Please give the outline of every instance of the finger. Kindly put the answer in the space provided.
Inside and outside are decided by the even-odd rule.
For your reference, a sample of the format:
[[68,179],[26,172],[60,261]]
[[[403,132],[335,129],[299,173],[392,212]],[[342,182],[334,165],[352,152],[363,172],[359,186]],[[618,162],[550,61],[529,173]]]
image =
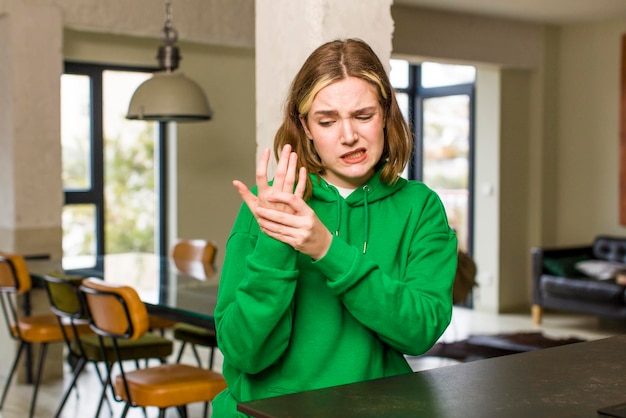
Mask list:
[[258,198],[249,190],[247,186],[238,180],[234,180],[232,183],[235,188],[236,188],[242,199],[246,204],[250,210],[254,213],[257,206]]
[[[285,213],[279,211],[275,213],[268,213],[267,211],[263,211],[259,207],[257,221],[260,227],[264,232],[284,236],[292,236],[292,234],[297,233],[297,227],[292,224],[295,220],[287,218]],[[265,215],[272,215],[269,217],[263,216]]]
[[289,156],[289,161],[287,169],[287,173],[282,191],[290,193],[293,193],[293,190],[295,182],[297,162],[297,155],[295,152],[291,152]]
[[264,191],[268,189],[268,183],[267,172],[270,156],[270,149],[265,149],[262,153],[259,159],[256,169],[256,184],[258,188],[260,195]]
[[306,185],[307,175],[307,171],[305,167],[301,167],[299,171],[299,173],[297,185],[294,194],[300,198],[303,198]]
[[282,216],[287,216],[283,219],[294,219],[289,216],[295,214],[300,214],[307,212],[308,206],[302,198],[291,193],[283,192],[273,193],[268,197],[268,201],[273,206],[269,207],[264,206],[263,208],[259,207],[258,212],[260,216],[272,219],[279,223],[284,223]]
[[284,183],[288,168],[289,163],[289,159],[291,151],[291,147],[288,143],[282,148],[274,178],[273,186],[278,190],[283,190]]

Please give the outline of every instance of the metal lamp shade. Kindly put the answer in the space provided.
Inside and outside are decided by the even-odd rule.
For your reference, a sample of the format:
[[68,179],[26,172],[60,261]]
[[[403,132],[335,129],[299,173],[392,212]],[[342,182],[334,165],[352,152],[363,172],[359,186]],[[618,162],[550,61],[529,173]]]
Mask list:
[[187,122],[194,121],[204,121],[212,119],[212,111],[205,95],[199,85],[179,72],[157,72],[149,79],[141,84],[134,93],[131,99],[126,119]]

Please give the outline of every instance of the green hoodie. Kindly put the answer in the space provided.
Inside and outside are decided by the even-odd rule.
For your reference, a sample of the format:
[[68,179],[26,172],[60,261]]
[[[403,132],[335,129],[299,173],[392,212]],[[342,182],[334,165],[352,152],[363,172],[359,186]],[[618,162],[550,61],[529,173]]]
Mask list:
[[244,416],[236,411],[236,403],[411,372],[403,354],[418,355],[428,351],[450,323],[452,308],[452,287],[456,266],[457,242],[438,196],[423,183],[401,179],[394,185],[382,184],[378,173],[344,200],[333,186],[313,175],[313,194],[307,203],[334,235],[330,248],[323,258],[315,260],[260,232],[258,224],[245,204],[241,208],[227,243],[225,260],[221,276],[215,317],[219,348],[224,355],[223,372],[229,387],[213,400],[213,417]]

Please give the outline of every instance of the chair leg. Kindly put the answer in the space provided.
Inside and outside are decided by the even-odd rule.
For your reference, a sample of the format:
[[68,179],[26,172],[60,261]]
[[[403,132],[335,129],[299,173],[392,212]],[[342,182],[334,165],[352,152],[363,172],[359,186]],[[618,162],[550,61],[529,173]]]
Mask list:
[[187,418],[188,416],[187,405],[181,405],[183,406],[178,406],[176,407],[178,411],[181,418]]
[[3,392],[2,397],[0,401],[0,409],[1,411],[10,385],[22,353],[27,343],[21,342],[20,344],[9,373]]
[[54,417],[57,418],[59,417],[70,394],[72,390],[76,387],[76,382],[79,376],[84,368],[86,364],[85,358],[81,357],[75,367],[74,367],[72,379],[64,394],[60,403],[55,413]]
[[[109,399],[106,395],[106,393],[107,383],[103,377],[100,372],[100,370],[96,361],[92,361],[94,368],[100,382],[102,383],[104,392],[104,399],[108,406],[112,417],[113,413],[113,408],[111,403]],[[97,417],[99,416],[99,412],[96,416]]]
[[[104,361],[106,372],[106,378],[103,382],[103,386],[95,417],[99,417],[105,398],[108,404],[108,398],[106,395],[107,390],[111,385],[111,389],[114,397],[114,390],[111,381],[112,366],[105,361]],[[124,414],[121,416],[125,416],[125,412]],[[112,413],[112,408],[111,411]]]
[[124,409],[121,415],[121,418],[125,418],[129,410],[130,406],[131,405],[127,402],[126,401],[124,408]]
[[196,347],[195,344],[191,344],[191,346],[194,356],[195,357],[199,367],[203,367],[202,364],[202,362],[199,355]]
[[537,325],[540,325],[542,321],[543,311],[543,310],[542,306],[535,304],[531,306],[531,314],[533,323]]
[[214,359],[214,355],[215,347],[210,347],[209,365],[208,367],[210,371],[213,367]]
[[187,343],[186,341],[183,341],[181,346],[179,350],[178,357],[177,355],[176,363],[180,363],[180,361],[182,357],[185,347]]
[[48,345],[47,343],[42,343],[40,349],[40,353],[38,365],[38,369],[36,379],[34,383],[33,395],[32,395],[30,411],[29,416],[30,418],[34,417],[35,407],[36,409],[36,403],[39,387],[41,380],[41,376],[43,372]]

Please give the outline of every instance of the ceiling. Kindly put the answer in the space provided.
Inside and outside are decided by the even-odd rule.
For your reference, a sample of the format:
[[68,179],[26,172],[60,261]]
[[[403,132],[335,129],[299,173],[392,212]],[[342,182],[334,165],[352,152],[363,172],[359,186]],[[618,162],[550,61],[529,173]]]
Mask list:
[[421,7],[432,9],[447,11],[470,13],[542,23],[567,24],[626,18],[626,0],[621,0],[394,0],[394,4]]

